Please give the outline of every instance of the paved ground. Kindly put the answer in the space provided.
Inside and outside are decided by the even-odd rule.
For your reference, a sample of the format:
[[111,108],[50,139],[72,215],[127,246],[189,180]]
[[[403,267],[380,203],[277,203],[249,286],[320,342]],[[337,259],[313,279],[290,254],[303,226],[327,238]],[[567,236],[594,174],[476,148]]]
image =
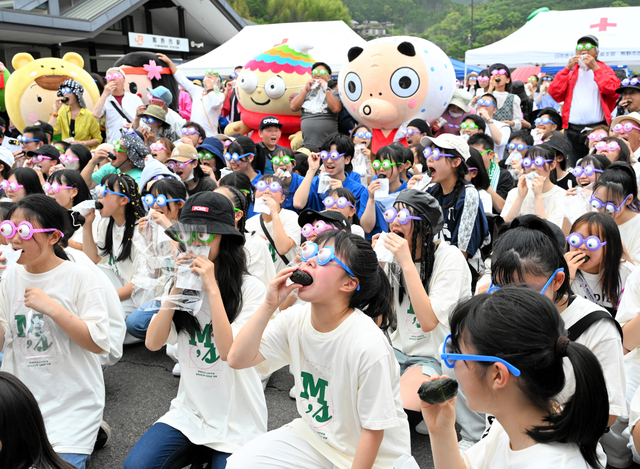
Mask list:
[[[93,455],[89,469],[112,469],[121,468],[126,456],[137,441],[152,424],[169,409],[170,402],[177,394],[179,379],[170,374],[175,363],[163,351],[152,353],[143,344],[126,347],[123,359],[117,364],[107,369],[104,374],[106,386],[106,406],[104,418],[112,428],[112,438],[107,446]],[[269,430],[277,428],[297,417],[294,401],[290,399],[288,393],[293,384],[293,378],[285,368],[277,372],[272,376],[266,391],[269,416],[268,425]],[[412,431],[412,447],[414,456],[422,469],[429,469],[433,467],[428,436],[420,435]]]

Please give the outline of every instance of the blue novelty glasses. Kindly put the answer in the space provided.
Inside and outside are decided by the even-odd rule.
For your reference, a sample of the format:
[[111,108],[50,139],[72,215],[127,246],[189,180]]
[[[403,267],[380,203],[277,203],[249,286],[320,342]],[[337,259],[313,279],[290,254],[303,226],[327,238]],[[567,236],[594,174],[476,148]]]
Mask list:
[[554,122],[547,117],[543,117],[545,118],[537,118],[533,121],[536,125],[549,124],[553,124]]
[[29,142],[37,142],[41,140],[36,139],[28,138],[23,135],[19,135],[17,138],[18,142],[24,145],[25,145]]
[[512,151],[517,149],[521,153],[524,149],[532,147],[530,145],[526,145],[523,143],[519,143],[517,144],[513,142],[512,142],[507,145],[507,148]]
[[357,137],[361,139],[371,139],[372,137],[372,133],[367,131],[368,132],[359,131],[354,135]]
[[130,200],[129,197],[124,194],[112,191],[107,189],[105,185],[99,185],[95,188],[97,196],[101,198],[105,196],[107,194],[113,194],[119,196],[125,197],[128,200]]
[[[544,294],[547,289],[558,273],[563,272],[564,272],[564,268],[559,268],[552,274],[545,284],[542,289],[539,293]],[[486,293],[490,294],[497,290],[501,288],[500,286],[494,286],[493,281],[494,280],[492,280],[488,289]]]
[[[339,264],[351,277],[358,279],[347,266],[335,256],[335,251],[333,246],[325,246],[321,250],[315,242],[307,242],[300,248],[300,255],[302,260],[306,262],[317,256],[317,263],[322,266],[327,265],[332,260]],[[360,291],[360,285],[358,284],[356,291]]]
[[588,236],[585,240],[580,233],[571,233],[566,239],[571,247],[578,248],[583,244],[591,251],[595,251],[599,249],[603,246],[607,244],[607,241],[603,242],[596,236]]
[[152,117],[142,117],[141,119],[142,123],[150,125],[154,124],[156,121],[156,119]]
[[453,370],[456,360],[500,363],[506,366],[509,371],[516,377],[521,374],[520,370],[505,360],[494,356],[476,355],[460,354],[455,352],[457,352],[453,346],[451,333],[445,339],[443,343],[441,358],[447,367]]
[[233,154],[232,154],[228,152],[224,155],[226,162],[231,162],[246,161],[246,158],[251,155],[251,156],[255,156],[255,154],[253,153],[249,153],[241,155],[237,155],[239,154],[234,152]]
[[477,106],[491,106],[496,107],[496,106],[492,101],[484,99],[479,99],[477,102]]
[[152,207],[157,204],[160,207],[164,207],[170,202],[176,202],[180,201],[185,202],[185,200],[180,198],[167,199],[165,195],[161,194],[154,198],[153,194],[148,194],[142,199],[144,204],[148,207]]

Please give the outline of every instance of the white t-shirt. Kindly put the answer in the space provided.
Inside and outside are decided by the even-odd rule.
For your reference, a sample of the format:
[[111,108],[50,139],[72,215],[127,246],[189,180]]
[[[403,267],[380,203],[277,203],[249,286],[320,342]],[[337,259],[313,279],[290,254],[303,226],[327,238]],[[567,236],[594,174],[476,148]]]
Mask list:
[[622,295],[616,316],[616,319],[622,327],[628,322],[636,317],[640,312],[640,269],[634,269],[627,278],[625,285],[625,289]]
[[[552,189],[542,194],[543,203],[547,217],[547,220],[562,228],[564,213],[564,199],[566,191],[558,186],[553,185]],[[525,197],[518,215],[535,214],[535,197],[531,188]],[[501,215],[503,218],[508,214],[516,199],[518,194],[518,188],[516,187],[509,191]]]
[[[495,120],[494,121],[495,125],[501,133],[501,138],[500,143],[495,143],[494,139],[494,152],[497,156],[500,162],[503,158],[504,154],[506,145],[508,144],[511,132],[511,128],[505,123]],[[488,123],[485,129],[485,133],[493,139],[489,125]]]
[[[612,321],[602,319],[591,325],[576,341],[592,351],[600,363],[603,371],[609,396],[609,414],[624,417],[628,416],[626,404],[626,385],[621,336]],[[567,329],[592,312],[602,310],[603,308],[581,297],[577,296],[561,315]],[[559,403],[564,404],[575,391],[575,379],[569,359],[564,357],[565,386],[558,397]]]
[[[298,250],[300,239],[300,227],[298,223],[298,214],[293,211],[285,209],[281,209],[279,215],[285,232],[295,243],[293,247],[285,255],[290,263],[295,257]],[[247,220],[246,225],[246,230],[250,232],[254,232],[258,235],[265,236],[260,221],[261,214],[259,213]],[[273,246],[269,243],[268,247],[271,253],[272,259],[275,265],[276,272],[279,272],[287,266],[282,260]],[[274,235],[273,226],[273,221],[265,222],[265,227],[273,239]]]
[[621,238],[627,251],[636,265],[640,263],[640,216],[636,215],[628,221],[618,226]]
[[[429,332],[424,332],[421,328],[406,289],[402,303],[399,303],[399,288],[394,289],[394,299],[397,318],[397,328],[391,335],[392,346],[405,354],[411,356],[433,357],[439,361],[443,342],[446,336],[450,333],[449,322],[449,315],[460,300],[466,299],[471,296],[471,276],[466,260],[459,249],[442,241],[436,249],[432,274],[429,282],[428,295],[431,301],[431,305],[439,322],[435,329]],[[416,262],[416,268],[420,273],[420,264]]]
[[259,372],[266,375],[288,364],[295,379],[296,404],[301,417],[290,424],[316,449],[340,469],[351,468],[362,429],[384,430],[384,435],[373,469],[391,468],[395,460],[404,454],[410,454],[410,434],[406,415],[403,410],[399,390],[400,369],[388,340],[372,319],[357,309],[334,330],[327,333],[319,333],[311,324],[311,304],[290,307],[268,323],[259,348],[266,361],[255,367]]
[[[99,263],[112,270],[123,282],[123,286],[130,282],[133,278],[134,274],[134,264],[138,251],[135,244],[139,241],[140,234],[136,223],[133,233],[133,241],[131,251],[131,257],[122,261],[116,261],[123,244],[126,224],[120,227],[114,221],[112,231],[112,254],[102,257]],[[101,251],[100,246],[104,246],[110,217],[100,219],[94,240],[98,248],[98,254],[101,255]]]
[[577,125],[583,125],[594,124],[605,120],[604,113],[602,107],[600,91],[597,83],[594,77],[594,70],[584,70],[580,68],[578,74],[573,93],[569,116],[569,123]]
[[121,136],[120,130],[123,129],[123,125],[127,122],[123,116],[117,111],[112,102],[126,115],[131,123],[135,120],[137,108],[144,104],[141,98],[135,94],[130,93],[125,91],[122,100],[122,106],[119,105],[116,99],[112,96],[106,99],[103,110],[103,115],[106,114],[105,122],[106,128],[106,142],[110,143],[117,139],[119,140]]
[[275,267],[269,248],[269,243],[256,233],[245,233],[245,241],[244,248],[247,259],[247,269],[249,273],[260,280],[267,287],[277,273]]
[[[599,274],[591,274],[581,270],[579,272],[586,283],[587,288],[590,290],[591,294],[595,300],[595,303],[606,309],[617,308],[618,305],[612,305],[609,298],[602,290],[602,286],[599,279]],[[620,292],[624,291],[627,279],[636,266],[625,260],[620,263]],[[571,285],[572,292],[590,301],[594,301],[588,295],[578,276]]]
[[359,225],[355,224],[351,224],[351,234],[354,234],[363,238],[365,237],[365,234],[363,228]]
[[[545,444],[539,443],[516,452],[511,449],[509,436],[498,421],[494,420],[487,436],[464,453],[463,458],[468,469],[591,469],[583,457],[577,444],[571,443],[549,443]],[[605,466],[606,460],[600,462]]]
[[14,374],[30,389],[38,403],[44,419],[48,438],[57,453],[91,454],[102,418],[105,401],[104,381],[98,355],[79,346],[49,317],[26,307],[24,303],[24,292],[27,287],[37,287],[70,312],[84,321],[93,340],[105,353],[110,352],[109,320],[106,294],[100,279],[87,267],[66,261],[49,271],[41,274],[29,274],[22,265],[16,264],[0,284],[0,323],[5,331],[4,357],[1,370]]
[[[195,316],[201,327],[201,333],[181,331],[178,335],[173,321],[167,344],[178,345],[178,354],[181,373],[178,395],[172,402],[169,412],[157,420],[178,430],[194,444],[206,446],[220,452],[232,453],[251,440],[267,432],[267,408],[260,377],[254,368],[239,370],[232,369],[227,362],[221,360],[211,329],[211,317],[208,295],[205,294],[202,308]],[[234,337],[262,303],[266,294],[266,289],[258,279],[244,275],[242,290],[243,303],[242,309],[231,325]]]
[[192,98],[192,104],[191,121],[199,123],[204,129],[206,134],[201,137],[213,137],[219,133],[218,122],[225,98],[224,94],[220,92],[210,92],[204,95],[204,88],[197,85],[191,81],[179,70],[173,75],[176,80]]
[[492,213],[493,208],[493,204],[491,196],[488,192],[483,189],[478,190],[478,191],[485,213]]
[[170,125],[172,129],[176,134],[176,135],[181,136],[182,127],[183,128],[187,121],[183,118],[175,111],[169,108],[166,115],[166,123]]

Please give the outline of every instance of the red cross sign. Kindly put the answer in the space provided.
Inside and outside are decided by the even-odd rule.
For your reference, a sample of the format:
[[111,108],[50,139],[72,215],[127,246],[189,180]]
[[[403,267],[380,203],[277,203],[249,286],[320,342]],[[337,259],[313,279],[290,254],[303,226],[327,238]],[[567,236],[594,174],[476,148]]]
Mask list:
[[599,23],[591,25],[590,28],[594,28],[598,27],[600,32],[606,31],[607,27],[617,27],[617,23],[610,23],[608,22],[608,18],[601,18]]

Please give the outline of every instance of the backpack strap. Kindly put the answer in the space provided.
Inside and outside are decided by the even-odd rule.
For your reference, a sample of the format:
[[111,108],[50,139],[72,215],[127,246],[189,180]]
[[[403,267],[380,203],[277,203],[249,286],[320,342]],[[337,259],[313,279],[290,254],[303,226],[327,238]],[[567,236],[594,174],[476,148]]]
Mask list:
[[278,255],[284,263],[285,265],[289,264],[289,260],[286,256],[279,253],[272,238],[267,229],[263,219],[261,215],[259,215],[261,227],[268,241]]
[[623,332],[619,323],[613,318],[609,312],[602,310],[589,313],[568,329],[568,338],[572,341],[576,340],[593,324],[602,319],[607,319],[612,321],[615,325],[620,335],[621,339],[623,338]]

